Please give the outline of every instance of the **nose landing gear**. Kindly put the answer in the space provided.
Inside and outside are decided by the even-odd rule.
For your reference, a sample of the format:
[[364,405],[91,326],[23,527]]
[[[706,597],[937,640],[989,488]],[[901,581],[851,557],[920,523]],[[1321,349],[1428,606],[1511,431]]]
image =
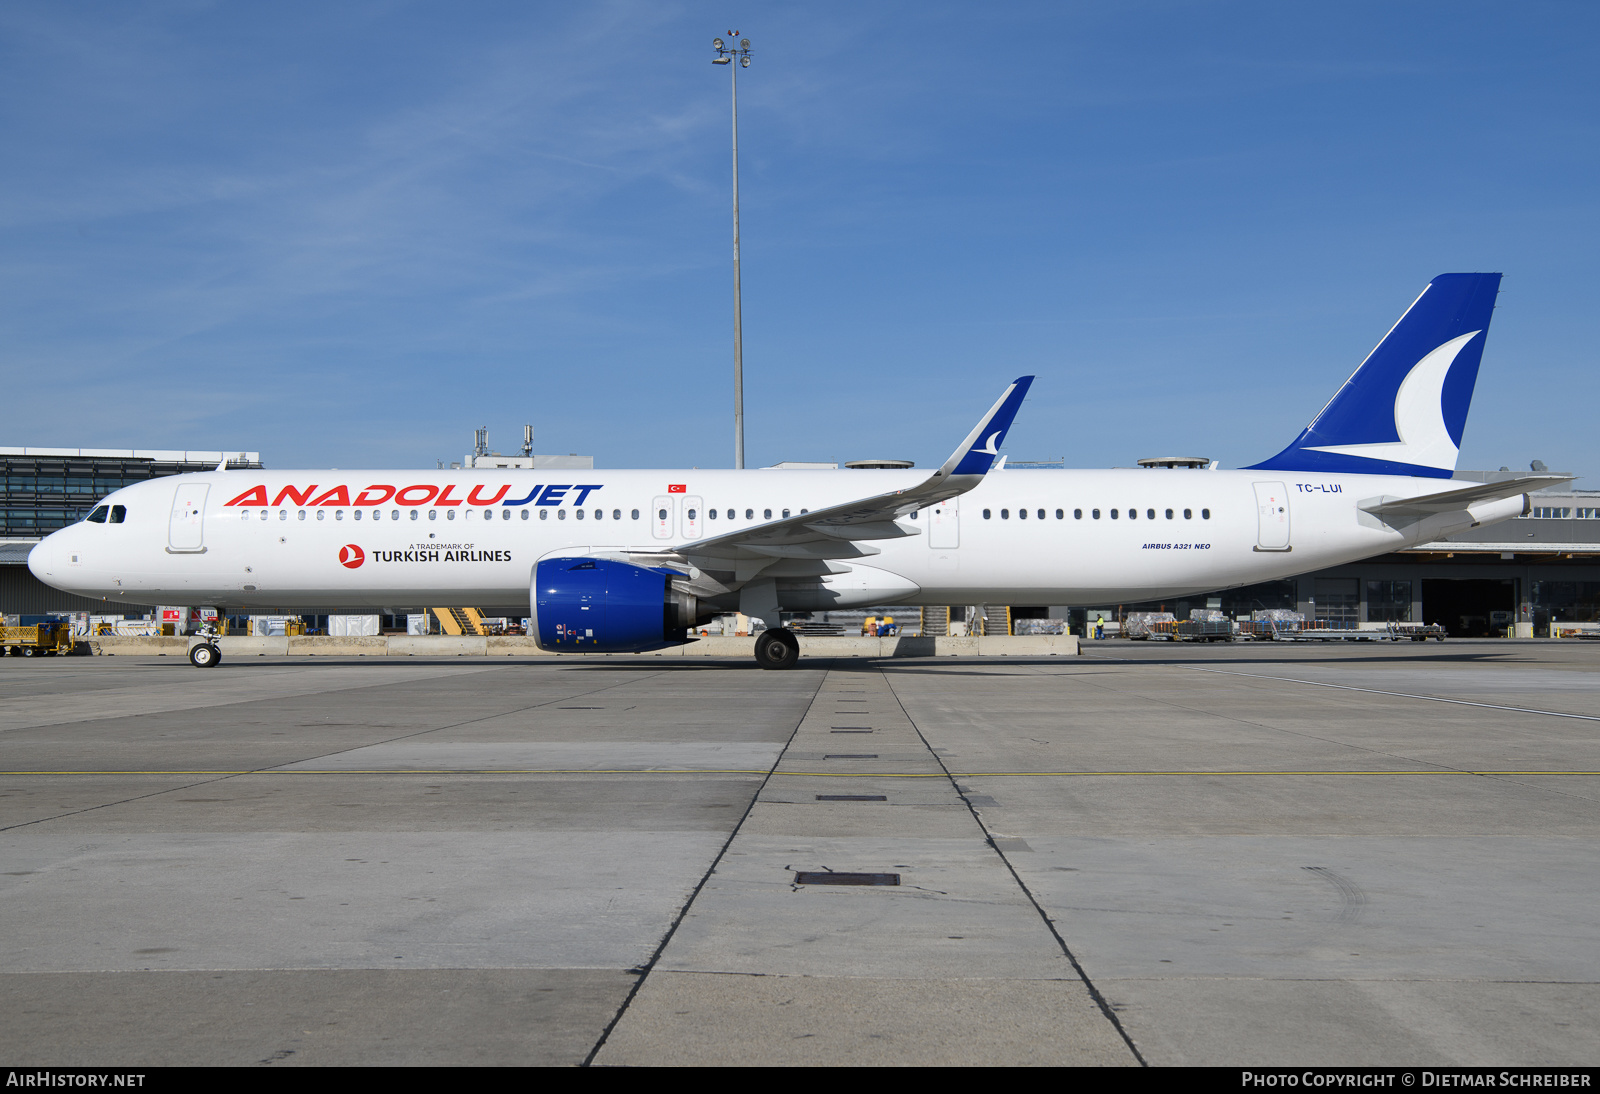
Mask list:
[[191,664],[200,668],[206,668],[213,667],[220,662],[222,656],[219,647],[210,643],[201,643],[191,647],[188,654]]
[[213,667],[221,661],[222,655],[220,647],[215,640],[218,636],[218,631],[209,625],[196,632],[201,640],[198,644],[191,646],[188,654],[191,665],[201,668]]

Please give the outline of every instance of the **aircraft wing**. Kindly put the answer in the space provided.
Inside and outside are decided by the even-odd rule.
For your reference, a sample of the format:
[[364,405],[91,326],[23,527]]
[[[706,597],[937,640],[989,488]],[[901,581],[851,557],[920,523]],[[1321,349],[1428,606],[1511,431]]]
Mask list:
[[1514,497],[1573,480],[1576,476],[1554,475],[1534,475],[1490,483],[1475,483],[1469,486],[1411,498],[1400,498],[1387,495],[1358,502],[1358,508],[1377,516],[1421,517],[1439,513],[1459,511],[1480,503]]
[[904,523],[898,518],[971,490],[984,480],[1034,378],[1026,375],[1013,382],[938,470],[916,487],[855,500],[710,538],[680,544],[673,549],[725,590],[732,590],[786,559],[782,569],[787,576],[841,572],[849,567],[830,563],[879,553],[870,541],[920,535],[920,526]]

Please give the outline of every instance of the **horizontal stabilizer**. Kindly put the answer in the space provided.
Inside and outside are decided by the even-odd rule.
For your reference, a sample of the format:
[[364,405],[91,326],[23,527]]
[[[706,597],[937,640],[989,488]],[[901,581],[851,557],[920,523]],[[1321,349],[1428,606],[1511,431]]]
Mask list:
[[1556,475],[1536,475],[1490,483],[1475,483],[1470,486],[1411,498],[1384,496],[1358,502],[1358,508],[1375,516],[1394,517],[1418,517],[1467,509],[1472,506],[1533,492],[1573,480],[1576,476]]

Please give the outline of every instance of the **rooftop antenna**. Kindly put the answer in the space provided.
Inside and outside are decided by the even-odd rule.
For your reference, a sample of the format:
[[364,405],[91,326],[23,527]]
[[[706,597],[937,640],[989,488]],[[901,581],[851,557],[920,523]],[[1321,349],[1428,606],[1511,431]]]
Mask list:
[[533,444],[534,430],[532,424],[525,424],[524,429],[524,437],[522,450],[524,458],[531,458],[533,451]]
[[487,443],[487,427],[482,427],[475,430],[474,457],[486,457],[489,453]]

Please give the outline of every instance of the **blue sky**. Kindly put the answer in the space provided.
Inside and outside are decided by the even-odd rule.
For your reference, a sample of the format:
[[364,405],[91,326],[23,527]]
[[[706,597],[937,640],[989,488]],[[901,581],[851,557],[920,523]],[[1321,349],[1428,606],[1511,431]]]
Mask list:
[[600,466],[731,466],[731,278],[727,69],[711,66],[711,37],[738,27],[756,50],[740,81],[748,463],[890,457],[937,463],[1013,376],[1040,376],[1008,442],[1010,457],[1106,467],[1157,454],[1203,454],[1233,467],[1270,456],[1293,438],[1435,273],[1492,269],[1506,273],[1459,465],[1594,469],[1596,247],[1600,7],[1590,3],[512,3],[11,3],[0,8],[0,444],[259,449],[270,466],[425,467],[462,455],[478,425],[507,453],[532,421],[539,451],[592,453]]

